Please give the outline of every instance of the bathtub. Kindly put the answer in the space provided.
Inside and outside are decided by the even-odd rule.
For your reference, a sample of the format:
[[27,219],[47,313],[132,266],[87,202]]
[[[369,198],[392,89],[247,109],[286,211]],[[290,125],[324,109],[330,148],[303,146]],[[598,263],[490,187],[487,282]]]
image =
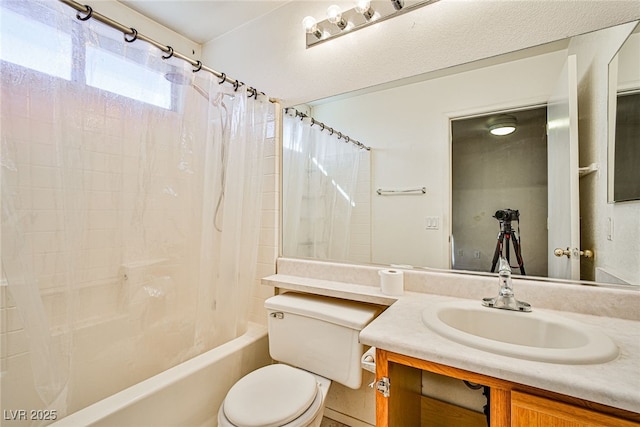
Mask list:
[[227,392],[236,381],[249,372],[271,363],[268,350],[267,327],[261,325],[250,323],[247,331],[244,335],[178,365],[61,419],[50,425],[57,427],[100,426],[134,427],[151,426],[155,427],[166,426],[189,427],[217,426],[217,412]]

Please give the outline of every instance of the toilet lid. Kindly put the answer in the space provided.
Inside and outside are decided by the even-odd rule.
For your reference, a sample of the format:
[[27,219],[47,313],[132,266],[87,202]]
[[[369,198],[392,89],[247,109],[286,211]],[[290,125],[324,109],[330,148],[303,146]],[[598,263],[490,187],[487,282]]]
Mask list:
[[318,386],[314,376],[305,371],[281,364],[277,364],[264,367],[250,373],[238,381],[231,389],[225,399],[223,409],[226,416],[233,424],[239,427],[277,427],[296,419],[306,411],[312,403],[318,392]]

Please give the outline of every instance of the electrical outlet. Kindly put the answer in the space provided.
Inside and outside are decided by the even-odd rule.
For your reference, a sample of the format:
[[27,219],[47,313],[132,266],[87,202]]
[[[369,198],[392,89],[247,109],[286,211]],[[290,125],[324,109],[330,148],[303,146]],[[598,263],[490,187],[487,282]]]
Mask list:
[[474,252],[474,258],[476,259],[480,259],[481,257],[481,251],[477,250],[475,251]]

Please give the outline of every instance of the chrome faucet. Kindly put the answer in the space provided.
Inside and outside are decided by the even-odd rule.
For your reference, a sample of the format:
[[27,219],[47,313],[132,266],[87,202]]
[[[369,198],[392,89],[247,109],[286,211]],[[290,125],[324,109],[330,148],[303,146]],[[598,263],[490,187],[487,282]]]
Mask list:
[[500,283],[500,287],[498,296],[494,298],[483,298],[482,303],[484,306],[489,307],[517,311],[530,312],[532,309],[530,304],[528,303],[516,300],[514,295],[511,274],[511,268],[508,261],[504,257],[500,257],[499,262],[498,275]]

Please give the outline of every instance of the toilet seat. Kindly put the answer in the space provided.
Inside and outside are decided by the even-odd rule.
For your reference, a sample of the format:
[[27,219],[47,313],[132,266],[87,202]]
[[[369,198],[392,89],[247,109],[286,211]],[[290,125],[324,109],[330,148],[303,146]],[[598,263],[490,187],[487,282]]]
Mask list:
[[233,425],[239,427],[278,427],[288,425],[304,425],[303,417],[311,421],[322,404],[323,397],[315,377],[306,371],[282,364],[277,364],[264,367],[250,373],[244,377],[231,388],[224,401],[220,413]]

